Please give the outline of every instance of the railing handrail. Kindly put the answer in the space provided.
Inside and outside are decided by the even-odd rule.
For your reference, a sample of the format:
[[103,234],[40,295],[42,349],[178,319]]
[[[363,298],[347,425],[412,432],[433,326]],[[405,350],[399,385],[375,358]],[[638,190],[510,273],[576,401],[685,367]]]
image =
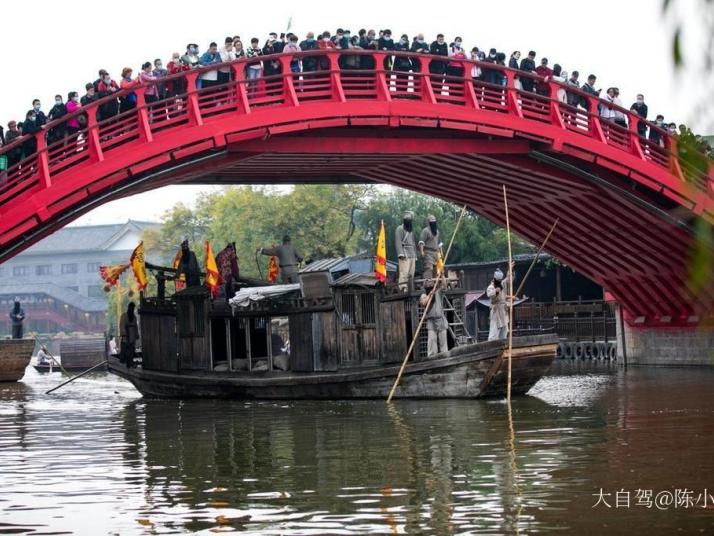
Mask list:
[[[550,82],[568,91],[589,99],[596,99],[599,104],[618,111],[638,121],[646,121],[650,127],[655,127],[664,138],[672,136],[666,131],[661,129],[651,122],[642,118],[628,109],[616,105],[599,96],[595,96],[576,87],[555,80],[551,77],[543,77],[532,71],[524,71],[493,63],[473,60],[468,58],[455,60],[453,57],[404,51],[392,51],[357,49],[315,49],[303,51],[279,53],[254,57],[243,56],[231,61],[193,68],[147,82],[141,82],[130,88],[122,88],[111,94],[93,101],[88,105],[45,124],[40,132],[30,135],[24,134],[12,142],[0,148],[0,154],[4,154],[26,141],[28,136],[37,136],[43,132],[63,124],[124,96],[134,93],[139,89],[183,79],[189,74],[201,75],[208,72],[215,71],[243,63],[251,63],[278,60],[286,56],[291,58],[320,57],[327,55],[373,56],[377,55],[424,59],[431,61],[459,62],[466,66],[499,71],[504,73],[513,72],[515,76],[530,78],[537,82]],[[275,77],[293,73],[278,73]],[[542,98],[552,98],[552,96],[538,95]],[[590,113],[597,113],[590,110],[585,110]]]

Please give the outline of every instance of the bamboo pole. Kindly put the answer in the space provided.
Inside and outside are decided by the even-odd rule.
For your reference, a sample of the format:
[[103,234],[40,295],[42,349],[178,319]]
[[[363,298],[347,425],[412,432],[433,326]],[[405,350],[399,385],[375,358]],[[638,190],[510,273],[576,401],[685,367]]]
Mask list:
[[[441,283],[444,274],[442,269],[442,272],[438,273],[437,278],[433,287],[429,293],[427,298],[427,302],[408,349],[404,357],[397,376],[388,396],[387,403],[391,402],[392,398],[400,381],[408,359],[414,347],[425,318],[435,294]],[[456,235],[460,227],[462,220],[468,206],[464,205],[461,212],[448,246],[446,253],[442,261],[445,266],[453,244]]]
[[507,390],[507,400],[510,405],[511,397],[512,365],[512,354],[513,312],[513,267],[510,225],[506,186],[504,183],[503,187],[504,205],[505,209],[508,252],[508,270],[509,290],[507,298],[507,302],[509,306],[508,344]]
[[518,289],[514,295],[514,298],[520,294],[524,287],[526,281],[533,268],[538,260],[539,256],[549,240],[557,225],[559,221],[557,217],[545,239],[537,251],[536,255],[531,263],[518,288]]
[[49,394],[58,389],[98,368],[108,363],[109,361],[105,360],[88,369],[75,376],[55,387],[45,392],[45,394]]

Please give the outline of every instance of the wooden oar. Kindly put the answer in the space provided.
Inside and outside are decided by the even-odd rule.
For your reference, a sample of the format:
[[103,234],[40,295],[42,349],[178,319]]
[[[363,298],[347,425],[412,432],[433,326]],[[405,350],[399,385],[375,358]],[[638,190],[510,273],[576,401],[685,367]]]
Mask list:
[[[432,301],[444,275],[444,269],[438,274],[434,285],[428,295],[425,307],[411,342],[403,360],[397,376],[388,396],[387,403],[391,402],[392,398],[400,381],[408,359],[414,347]],[[453,244],[456,235],[458,231],[467,208],[464,204],[445,255],[442,262],[445,266]]]
[[64,386],[96,369],[108,363],[109,361],[105,360],[97,364],[75,376],[55,387],[45,392],[45,394],[49,394],[58,389]]
[[510,405],[511,398],[512,355],[513,300],[513,288],[512,253],[509,213],[507,199],[507,193],[505,183],[503,189],[507,236],[508,252],[508,269],[509,291],[509,298],[507,302],[509,306],[508,344],[507,390],[507,400]]

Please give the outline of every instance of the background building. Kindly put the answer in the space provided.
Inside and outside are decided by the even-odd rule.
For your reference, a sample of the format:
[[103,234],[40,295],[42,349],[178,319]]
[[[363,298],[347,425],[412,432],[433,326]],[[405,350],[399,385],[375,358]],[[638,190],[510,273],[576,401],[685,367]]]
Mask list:
[[[106,329],[107,298],[103,290],[104,285],[99,275],[99,265],[127,263],[131,253],[141,239],[143,229],[158,227],[157,223],[129,221],[123,224],[66,227],[56,232],[0,266],[0,309],[8,312],[15,297],[19,298],[26,312],[25,330],[46,333],[78,331],[89,333],[103,333]],[[8,313],[0,314],[0,334],[8,334],[10,330]]]

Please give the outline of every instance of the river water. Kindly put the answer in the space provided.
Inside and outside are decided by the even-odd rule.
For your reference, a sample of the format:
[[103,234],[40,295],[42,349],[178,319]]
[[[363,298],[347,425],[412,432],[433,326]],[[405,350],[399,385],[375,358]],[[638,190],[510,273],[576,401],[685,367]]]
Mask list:
[[243,534],[669,534],[714,534],[714,369],[622,369],[600,364],[561,361],[527,396],[514,399],[512,407],[514,439],[511,443],[507,406],[503,401],[398,401],[389,407],[382,401],[336,402],[276,402],[143,400],[129,383],[104,373],[78,381],[48,396],[43,392],[61,381],[60,374],[41,375],[29,369],[22,383],[0,385],[0,534],[163,534],[239,532]]

